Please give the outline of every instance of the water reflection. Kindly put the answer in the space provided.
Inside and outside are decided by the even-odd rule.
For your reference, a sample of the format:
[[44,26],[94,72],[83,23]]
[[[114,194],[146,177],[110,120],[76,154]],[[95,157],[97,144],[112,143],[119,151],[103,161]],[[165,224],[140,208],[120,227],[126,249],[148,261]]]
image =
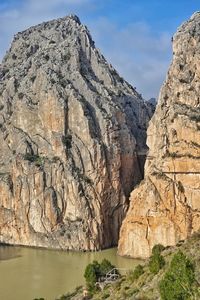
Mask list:
[[7,260],[11,259],[18,258],[21,256],[20,253],[20,249],[19,249],[15,247],[3,245],[0,245],[0,261],[3,260]]

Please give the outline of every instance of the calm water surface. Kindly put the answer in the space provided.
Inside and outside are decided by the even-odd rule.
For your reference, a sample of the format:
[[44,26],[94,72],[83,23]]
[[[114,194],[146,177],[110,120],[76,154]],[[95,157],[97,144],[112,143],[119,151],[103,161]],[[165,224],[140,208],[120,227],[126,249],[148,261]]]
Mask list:
[[132,269],[140,261],[120,257],[116,255],[116,248],[94,253],[88,253],[66,252],[38,249],[15,247],[10,247],[2,246],[0,249],[0,300],[32,300],[38,297],[42,297],[46,300],[55,300],[56,297],[60,295],[73,290],[77,286],[84,284],[84,280],[83,275],[86,265],[94,260],[100,261],[104,258],[108,259],[116,266],[121,268]]

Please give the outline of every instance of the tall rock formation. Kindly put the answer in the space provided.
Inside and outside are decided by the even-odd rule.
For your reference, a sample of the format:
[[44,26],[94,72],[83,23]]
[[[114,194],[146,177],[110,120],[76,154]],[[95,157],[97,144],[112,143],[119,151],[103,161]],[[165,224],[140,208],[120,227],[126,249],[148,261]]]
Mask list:
[[160,243],[164,245],[173,245],[189,236],[200,228],[200,11],[192,16],[190,20],[182,25],[178,30],[173,39],[173,60],[168,73],[167,78],[161,90],[158,105],[147,132],[147,143],[149,147],[149,152],[145,166],[145,180],[132,192],[130,208],[121,228],[119,246],[119,254],[135,257],[148,257],[154,245]]
[[93,250],[107,247],[117,244],[119,229],[126,210],[129,193],[141,179],[143,175],[144,156],[146,152],[146,128],[153,111],[152,106],[144,102],[139,94],[126,82],[118,74],[95,47],[87,28],[81,24],[77,16],[71,16],[44,23],[17,34],[0,67],[0,229],[0,241],[5,243],[79,250]]

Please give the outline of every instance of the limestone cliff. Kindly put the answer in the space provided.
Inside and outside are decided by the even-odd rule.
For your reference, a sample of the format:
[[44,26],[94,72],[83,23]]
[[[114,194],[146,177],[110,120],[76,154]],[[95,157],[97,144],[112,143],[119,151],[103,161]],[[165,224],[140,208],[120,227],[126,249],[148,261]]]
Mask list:
[[178,30],[173,39],[173,60],[168,73],[167,78],[161,90],[158,105],[147,132],[147,143],[149,147],[149,151],[148,158],[145,165],[145,180],[132,192],[130,208],[121,228],[119,246],[119,254],[135,257],[148,257],[154,244],[173,245],[189,236],[200,227],[200,11],[192,16],[190,20],[182,25]]
[[126,210],[129,193],[141,179],[143,175],[144,156],[146,152],[146,128],[153,111],[152,106],[144,102],[140,95],[126,82],[118,74],[106,61],[97,49],[87,29],[75,15],[44,23],[17,34],[0,67],[0,229],[0,242],[36,246],[82,250],[93,250],[107,247],[117,244],[119,229]]

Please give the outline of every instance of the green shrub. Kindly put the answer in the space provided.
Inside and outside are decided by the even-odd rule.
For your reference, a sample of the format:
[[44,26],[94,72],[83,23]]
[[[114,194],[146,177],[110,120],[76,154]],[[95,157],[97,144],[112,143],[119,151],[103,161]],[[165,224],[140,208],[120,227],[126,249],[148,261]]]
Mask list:
[[35,163],[36,166],[39,167],[43,166],[44,164],[44,157],[42,157],[38,155],[27,153],[24,155],[24,159],[30,161],[30,162]]
[[110,271],[114,268],[116,268],[106,259],[104,259],[100,264],[96,261],[94,261],[86,267],[84,274],[85,280],[86,280],[86,284],[88,289],[90,293],[94,292],[95,288],[95,283],[102,277],[103,277]]
[[165,261],[162,255],[160,254],[164,248],[162,245],[158,244],[159,245],[155,245],[152,250],[152,256],[150,258],[149,265],[149,269],[151,273],[156,274],[158,273],[160,269],[162,269],[165,264]]
[[100,265],[100,276],[104,276],[110,271],[114,268],[115,268],[107,259],[103,259]]
[[108,292],[104,292],[106,293],[102,295],[102,299],[107,299],[110,295],[110,293]]
[[100,276],[100,264],[96,261],[92,261],[94,262],[88,265],[87,266],[85,270],[84,275],[86,282],[87,287],[90,292],[92,292],[95,288],[95,284]]
[[159,244],[155,245],[152,249],[152,255],[160,254],[165,248],[162,244]]
[[131,271],[128,276],[128,277],[130,281],[134,281],[138,279],[144,272],[143,266],[141,266],[140,264],[136,266],[134,270],[135,271]]
[[171,262],[169,269],[166,273],[162,280],[160,282],[159,287],[161,298],[163,300],[171,300],[169,299],[178,300],[184,300],[191,299],[192,291],[192,285],[195,281],[194,267],[191,261],[180,251],[178,251],[174,256]]
[[143,265],[142,267],[139,263],[139,265],[137,265],[133,272],[133,277],[134,279],[138,279],[144,272]]

